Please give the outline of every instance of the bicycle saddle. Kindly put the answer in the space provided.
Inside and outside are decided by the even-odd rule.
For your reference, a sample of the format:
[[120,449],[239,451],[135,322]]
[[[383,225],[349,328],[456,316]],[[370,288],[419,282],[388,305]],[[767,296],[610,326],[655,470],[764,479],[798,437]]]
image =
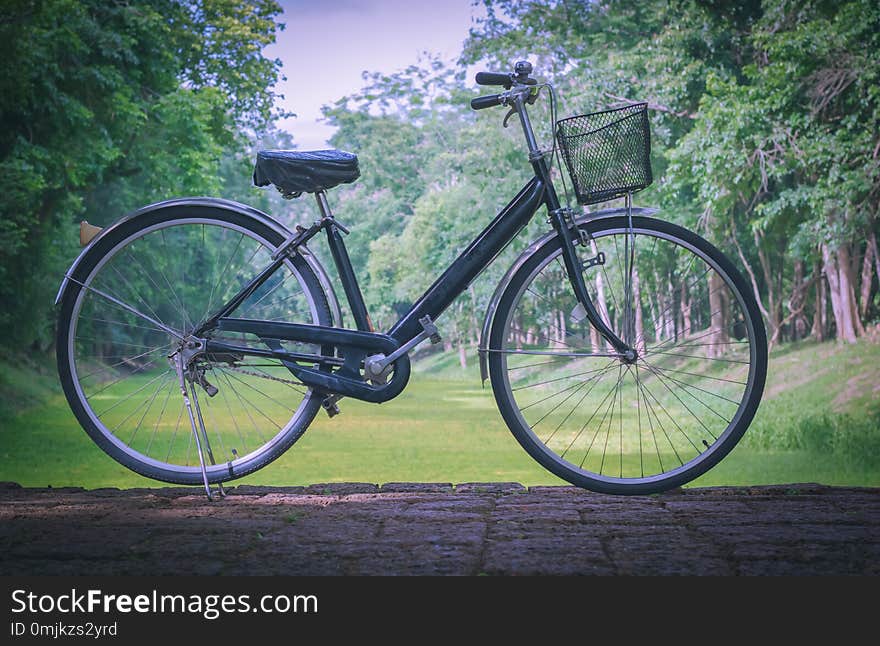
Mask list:
[[266,186],[272,183],[286,198],[297,197],[304,192],[312,193],[329,189],[342,183],[351,183],[359,177],[358,159],[355,154],[337,150],[305,151],[266,150],[258,152],[253,177],[255,186]]

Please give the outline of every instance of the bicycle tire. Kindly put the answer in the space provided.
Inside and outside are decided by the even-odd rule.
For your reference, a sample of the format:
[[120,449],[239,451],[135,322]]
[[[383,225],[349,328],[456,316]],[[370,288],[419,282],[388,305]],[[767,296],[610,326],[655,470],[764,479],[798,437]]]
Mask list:
[[[221,288],[234,294],[241,285],[220,287],[224,272],[234,269],[233,258],[243,248],[242,258],[253,249],[249,262],[253,269],[284,241],[282,234],[265,223],[242,212],[220,206],[176,205],[137,213],[108,229],[85,253],[76,266],[60,304],[56,358],[63,391],[75,417],[93,441],[114,460],[137,473],[153,479],[176,484],[196,485],[202,483],[202,473],[192,449],[192,434],[173,375],[161,367],[163,346],[141,355],[144,339],[127,343],[135,349],[126,351],[126,341],[111,340],[109,355],[103,348],[100,360],[84,357],[85,340],[77,337],[77,325],[99,332],[101,339],[124,332],[161,337],[160,331],[97,294],[97,289],[114,296],[133,290],[135,306],[157,313],[165,303],[147,303],[144,294],[128,286],[139,279],[151,299],[167,287],[169,306],[161,310],[187,327],[193,324],[187,293],[204,298],[205,273],[223,268],[210,295],[209,307],[223,302]],[[266,466],[291,447],[303,434],[319,410],[321,397],[310,388],[298,389],[280,380],[292,375],[279,365],[236,368],[219,360],[204,369],[218,384],[240,440],[229,429],[230,447],[222,441],[230,421],[221,415],[221,403],[210,404],[211,398],[200,392],[207,418],[210,405],[217,416],[207,434],[223,444],[221,459],[207,466],[208,481],[218,483],[241,477]],[[241,306],[238,311],[261,297],[265,300],[257,308],[269,308],[268,297],[276,311],[299,307],[307,324],[332,325],[329,303],[316,274],[302,257],[295,253],[278,272],[278,283],[269,283]],[[240,393],[262,381],[286,385],[302,398],[288,421],[281,422],[287,414],[280,405],[263,414],[280,427],[267,439],[254,423],[255,431],[241,429],[233,411],[246,412],[253,422],[252,410],[258,407]],[[110,413],[98,411],[94,400],[115,396],[125,404],[113,404],[123,409],[151,395],[152,401],[125,422],[126,432],[139,416],[141,420],[129,444],[120,431],[108,428]],[[147,393],[129,404],[121,383],[147,379],[155,371],[162,374],[162,390],[145,389]],[[145,451],[143,440],[134,441],[139,429],[155,425]],[[178,265],[154,251],[160,241],[176,253],[164,254],[175,258]],[[173,447],[178,438],[189,436],[184,465],[181,448]],[[87,316],[102,305],[111,313],[107,318]],[[168,443],[167,457],[161,459],[159,439]],[[166,428],[177,418],[173,437],[168,441]],[[287,304],[276,305],[281,295],[290,293]],[[206,250],[209,246],[215,255],[212,265]],[[204,263],[195,274],[186,271],[198,267],[200,259]],[[89,379],[100,380],[97,386],[87,386]],[[190,384],[190,398],[200,396],[191,392],[198,387]],[[264,385],[267,398],[276,399]],[[297,283],[282,284],[292,276]],[[176,412],[164,416],[170,406]],[[212,236],[211,245],[206,244],[206,236]],[[160,265],[167,262],[167,273]],[[274,288],[276,296],[266,294]],[[222,246],[228,237],[229,248]],[[149,413],[149,425],[143,425]]]
[[[513,322],[543,316],[540,307],[556,312],[555,297],[547,291],[553,280],[576,303],[563,269],[551,265],[562,249],[558,235],[533,252],[511,278],[502,295],[491,326],[488,348],[491,383],[500,413],[519,444],[546,469],[574,485],[602,493],[629,495],[654,493],[682,485],[705,473],[729,454],[748,428],[760,403],[767,371],[766,333],[757,303],[743,276],[721,251],[694,233],[669,222],[653,218],[633,217],[631,235],[627,217],[610,217],[588,221],[579,225],[612,259],[605,265],[591,266],[592,276],[606,276],[587,283],[626,284],[625,276],[611,278],[619,252],[618,237],[632,235],[634,250],[638,241],[654,240],[646,261],[633,259],[634,274],[648,268],[648,262],[682,267],[677,261],[688,254],[705,265],[707,286],[717,273],[724,283],[702,295],[701,278],[690,285],[696,288],[690,303],[709,301],[709,333],[698,336],[693,327],[682,327],[673,345],[662,340],[663,326],[652,347],[648,345],[649,328],[645,327],[640,341],[644,355],[630,365],[608,350],[600,363],[594,334],[568,331],[557,313],[552,319],[560,329],[545,328],[546,341]],[[699,401],[708,409],[717,405],[724,415],[714,412],[727,424],[716,435],[710,431],[723,425],[705,411],[706,420],[695,412]],[[730,290],[727,314],[711,309],[713,295],[723,303],[723,289]],[[609,444],[614,448],[619,440],[619,453],[608,460],[620,473],[604,472]],[[598,385],[610,373],[612,385],[601,404],[593,410],[592,404],[607,387]],[[663,432],[680,464],[672,467],[659,427],[664,422]],[[632,312],[648,310],[643,300],[662,296],[659,290],[640,297]],[[651,300],[651,311],[659,313],[653,327],[666,321]],[[724,374],[743,373],[747,362],[748,377],[728,378]],[[669,249],[682,256],[663,256],[657,248],[657,240],[664,254]],[[716,322],[728,315],[729,331]],[[603,317],[614,330],[613,317],[606,311]],[[681,445],[695,454],[685,461]],[[566,394],[541,396],[555,388]],[[604,447],[597,471],[598,452],[604,438]],[[645,473],[645,462],[654,467],[655,473]],[[624,402],[626,388],[635,395]],[[634,459],[637,434],[639,461]],[[666,394],[665,389],[675,394],[679,402]],[[695,260],[682,275],[687,278]],[[593,371],[571,372],[589,366]],[[581,405],[586,397],[593,397],[588,405]],[[576,425],[588,418],[578,432]],[[560,423],[547,435],[558,418]],[[673,428],[684,423],[686,430]],[[695,447],[693,452],[682,437]]]

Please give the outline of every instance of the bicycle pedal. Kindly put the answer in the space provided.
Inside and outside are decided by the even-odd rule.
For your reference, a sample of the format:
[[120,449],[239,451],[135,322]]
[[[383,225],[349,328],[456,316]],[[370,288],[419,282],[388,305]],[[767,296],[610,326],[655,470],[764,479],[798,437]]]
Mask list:
[[205,391],[209,397],[213,397],[217,395],[220,390],[215,386],[209,382],[207,380],[202,372],[199,372],[197,376],[197,382]]
[[336,399],[332,396],[330,396],[322,400],[321,405],[329,417],[332,418],[341,412],[336,402]]
[[436,345],[442,341],[442,338],[436,326],[428,315],[418,320],[422,326],[425,334],[426,332],[432,345]]

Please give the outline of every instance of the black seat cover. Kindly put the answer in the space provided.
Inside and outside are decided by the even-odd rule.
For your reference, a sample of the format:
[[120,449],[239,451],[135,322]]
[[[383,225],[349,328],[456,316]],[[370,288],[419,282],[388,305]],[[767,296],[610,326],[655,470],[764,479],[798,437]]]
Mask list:
[[302,151],[267,150],[258,152],[253,178],[255,186],[275,185],[286,197],[305,192],[311,193],[329,189],[341,183],[351,183],[360,176],[357,155],[339,150]]

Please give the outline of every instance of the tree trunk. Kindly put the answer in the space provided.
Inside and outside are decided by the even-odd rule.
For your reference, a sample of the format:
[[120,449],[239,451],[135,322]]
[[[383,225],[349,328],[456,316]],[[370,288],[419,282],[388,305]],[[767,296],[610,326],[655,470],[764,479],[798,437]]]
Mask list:
[[780,310],[778,298],[778,291],[775,284],[774,276],[769,258],[763,246],[763,236],[756,228],[753,234],[761,268],[764,276],[765,287],[767,292],[768,310],[768,324],[771,340],[771,344],[779,337],[780,317]]
[[467,369],[467,360],[466,343],[462,340],[458,345],[459,362],[462,369]]
[[692,333],[692,319],[691,315],[692,307],[692,299],[691,299],[687,289],[688,285],[686,281],[683,280],[681,284],[680,295],[680,308],[682,320],[682,325],[683,335],[686,336]]
[[651,290],[648,295],[648,304],[655,336],[654,337],[654,342],[659,341],[662,333],[662,326],[658,318],[659,312],[655,304],[654,298],[652,296],[654,290]]
[[708,357],[717,357],[724,353],[729,341],[727,319],[726,295],[723,291],[725,286],[723,279],[716,272],[711,271],[708,278],[710,321],[708,338],[706,348]]
[[[480,324],[477,318],[477,300],[473,284],[469,288],[469,294],[471,298],[470,309],[470,316],[471,338],[474,340],[473,345],[475,346],[479,344],[480,333],[481,329]],[[521,335],[522,326],[519,326]]]
[[826,337],[826,323],[825,318],[826,302],[825,281],[820,277],[821,268],[818,262],[814,268],[814,275],[818,277],[815,283],[815,301],[811,335],[816,341],[823,342]]
[[854,293],[849,274],[849,252],[845,244],[833,249],[823,242],[821,246],[825,276],[828,283],[830,297],[836,328],[837,338],[848,343],[855,343],[858,335],[856,322],[858,319]]
[[838,263],[840,271],[842,283],[842,287],[846,292],[846,300],[848,301],[854,328],[857,336],[865,336],[865,329],[863,323],[859,315],[858,308],[858,302],[856,296],[856,286],[855,265],[851,256],[852,248],[850,244],[844,244],[839,247],[838,252],[839,261]]
[[568,347],[567,332],[566,315],[564,311],[560,310],[556,314],[557,322],[557,329],[559,345],[562,347]]
[[880,283],[880,248],[878,248],[878,244],[876,234],[872,228],[868,239],[868,243],[871,247],[873,251],[873,255],[875,268],[877,277]]
[[732,240],[737,250],[740,259],[744,266],[749,277],[757,304],[766,322],[770,325],[771,317],[764,305],[762,298],[753,269],[744,254],[736,236],[735,219],[731,218],[730,222],[733,229],[733,233]]
[[602,319],[609,325],[611,325],[610,317],[605,298],[605,291],[603,277],[601,272],[597,272],[595,280],[596,288],[596,299],[595,306]]
[[589,326],[590,332],[590,337],[592,349],[592,352],[600,352],[603,348],[602,344],[603,340],[597,329],[591,325]]
[[[863,259],[861,273],[861,283],[859,305],[859,315],[861,319],[865,319],[867,314],[872,292],[873,278],[873,266],[875,261],[876,247],[876,236],[872,230],[870,235]],[[871,238],[873,236],[873,245]]]
[[639,276],[635,267],[633,267],[632,274],[632,297],[634,310],[634,324],[635,346],[636,350],[640,355],[644,355],[646,351],[646,343],[642,308]]
[[794,275],[792,285],[792,294],[788,303],[788,307],[790,311],[791,323],[791,339],[793,342],[806,336],[807,319],[803,313],[806,301],[806,296],[809,285],[804,279],[804,264],[803,260],[797,260],[794,264]]

